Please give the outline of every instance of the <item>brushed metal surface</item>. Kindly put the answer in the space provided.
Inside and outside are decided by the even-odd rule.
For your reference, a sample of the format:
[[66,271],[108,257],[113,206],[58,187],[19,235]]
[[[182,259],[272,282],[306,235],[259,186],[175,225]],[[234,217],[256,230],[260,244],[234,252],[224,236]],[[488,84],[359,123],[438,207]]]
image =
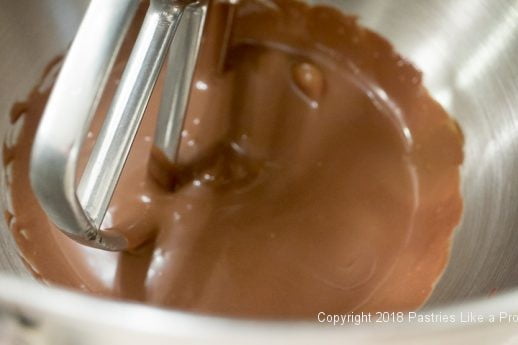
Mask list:
[[356,1],[340,1],[343,10],[359,14],[362,23],[386,36],[403,55],[410,59],[424,74],[424,82],[432,94],[460,124],[465,136],[465,160],[462,171],[463,183],[462,188],[465,206],[462,223],[455,235],[451,260],[428,305],[436,305],[492,294],[497,291],[513,288],[518,285],[518,202],[518,2],[514,0],[480,0]]
[[[425,83],[436,98],[460,123],[465,136],[465,162],[462,170],[465,210],[462,223],[455,235],[451,260],[428,305],[432,307],[483,297],[473,308],[480,310],[488,308],[517,311],[518,289],[518,170],[518,0],[325,0],[324,2],[339,6],[347,12],[358,14],[362,23],[387,37],[397,49],[423,71]],[[7,131],[6,118],[9,107],[16,100],[23,99],[40,75],[43,67],[52,57],[62,52],[73,35],[87,1],[57,0],[0,0],[0,46],[10,49],[0,49],[0,140]],[[0,268],[12,272],[22,272],[9,234],[2,223],[0,242]],[[450,333],[450,340],[441,343],[458,343],[470,331],[460,327]],[[504,343],[504,338],[493,339],[479,336],[479,343]],[[21,303],[16,293],[9,290],[0,299],[9,299]],[[501,290],[510,290],[510,294],[488,298],[484,297]],[[195,327],[189,323],[181,337],[186,339]],[[46,313],[51,306],[40,304],[39,313]],[[48,294],[47,298],[59,301],[59,294]],[[353,331],[341,330],[353,339]],[[452,305],[456,311],[468,307]],[[257,336],[264,340],[264,334],[258,331]],[[1,185],[3,195],[7,186]]]
[[[43,70],[50,60],[58,55],[63,53],[73,37],[87,5],[88,1],[47,0],[43,1],[19,0],[15,1],[7,0],[0,0],[0,55],[0,141],[4,143],[4,138],[10,129],[8,125],[8,113],[14,102],[24,100],[29,92],[40,78]],[[26,270],[15,250],[14,243],[6,225],[4,217],[0,217],[0,271],[6,271],[27,276]],[[0,175],[0,187],[1,193],[0,206],[3,211],[8,206],[6,189],[8,188],[3,170]]]
[[[249,321],[203,316],[182,312],[165,310],[142,305],[104,300],[67,291],[35,285],[28,285],[19,280],[0,276],[0,298],[0,305],[4,307],[4,323],[0,312],[0,344],[53,345],[116,345],[139,345],[143,344],[164,345],[210,345],[218,344],[225,345],[314,345],[329,344],[335,345],[354,344],[373,345],[377,344],[392,345],[455,345],[464,344],[513,345],[517,343],[516,324],[498,322],[487,324],[433,323],[419,324],[404,322],[397,324],[363,324],[352,327],[342,326],[335,327],[318,323],[317,319],[300,322]],[[440,311],[445,315],[454,315],[459,321],[462,314],[482,315],[487,318],[505,309],[518,312],[518,300],[515,295],[501,295],[489,303],[485,301],[466,304],[461,307],[453,306]],[[2,336],[11,342],[2,342]],[[6,331],[2,332],[3,323]]]

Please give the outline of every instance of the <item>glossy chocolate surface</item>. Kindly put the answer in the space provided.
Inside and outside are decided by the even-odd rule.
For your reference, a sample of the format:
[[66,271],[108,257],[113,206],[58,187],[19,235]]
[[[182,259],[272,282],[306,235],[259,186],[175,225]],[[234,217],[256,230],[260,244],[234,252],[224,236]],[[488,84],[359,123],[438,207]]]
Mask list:
[[[34,89],[27,101],[13,107],[13,122],[21,116],[24,122],[17,146],[4,148],[4,164],[11,166],[13,213],[6,213],[24,260],[37,276],[45,281],[95,294],[197,312],[240,317],[275,318],[314,318],[317,312],[338,313],[381,310],[406,310],[418,308],[429,295],[447,263],[452,232],[462,213],[459,166],[462,162],[462,135],[457,125],[421,85],[421,73],[399,55],[384,38],[360,26],[355,19],[326,6],[313,7],[293,0],[246,0],[237,5],[212,2],[195,78],[177,166],[170,166],[159,151],[151,147],[162,81],[156,87],[103,226],[108,231],[115,228],[127,235],[135,249],[124,253],[111,253],[85,247],[75,243],[50,224],[31,191],[28,176],[31,143],[50,90]],[[137,31],[131,30],[96,116],[82,155],[83,161],[91,148]]]

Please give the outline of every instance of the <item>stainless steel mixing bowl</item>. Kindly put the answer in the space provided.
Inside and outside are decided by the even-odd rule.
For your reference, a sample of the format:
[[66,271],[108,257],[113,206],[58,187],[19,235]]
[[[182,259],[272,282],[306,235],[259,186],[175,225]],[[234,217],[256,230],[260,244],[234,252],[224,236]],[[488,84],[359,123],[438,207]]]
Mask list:
[[[18,257],[14,243],[3,218],[0,227],[0,343],[19,338],[30,344],[169,343],[175,341],[192,344],[205,343],[339,343],[350,342],[407,344],[458,343],[465,340],[477,344],[518,344],[518,322],[489,322],[489,314],[518,311],[518,175],[518,93],[518,0],[317,0],[313,3],[328,3],[360,16],[362,23],[390,39],[397,49],[424,72],[425,82],[431,92],[460,123],[465,135],[465,163],[462,170],[465,210],[461,226],[455,233],[451,261],[425,309],[429,312],[458,315],[456,323],[396,323],[326,328],[317,321],[300,323],[265,323],[203,317],[131,304],[103,300],[40,285],[31,278]],[[7,119],[10,107],[15,101],[24,99],[39,78],[45,65],[55,56],[64,52],[76,30],[87,4],[87,0],[0,0],[0,142],[4,141],[10,130]],[[484,316],[484,322],[466,323],[460,321],[460,312]],[[8,207],[8,183],[3,173],[0,193],[4,198],[2,208]]]

